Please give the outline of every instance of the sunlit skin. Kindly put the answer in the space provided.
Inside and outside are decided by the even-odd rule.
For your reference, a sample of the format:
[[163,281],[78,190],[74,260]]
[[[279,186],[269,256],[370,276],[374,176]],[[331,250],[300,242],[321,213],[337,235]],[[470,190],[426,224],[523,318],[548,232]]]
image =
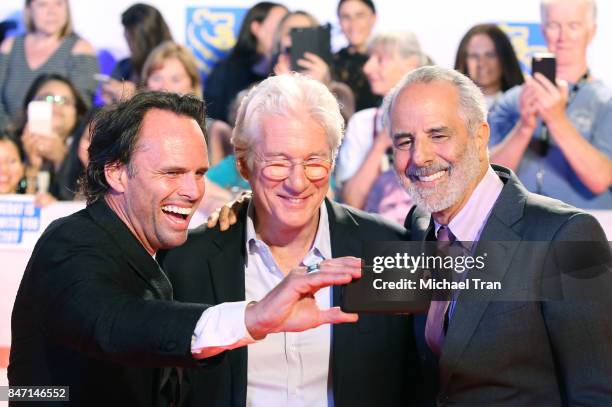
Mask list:
[[[149,253],[153,254],[159,249],[177,247],[186,241],[189,222],[204,194],[204,175],[208,167],[207,150],[202,131],[195,120],[190,117],[159,109],[152,109],[146,113],[139,132],[139,138],[130,166],[135,170],[131,175],[127,165],[107,166],[105,170],[106,179],[111,187],[105,198],[109,205]],[[171,213],[177,210],[186,213],[182,215]]]
[[[416,188],[429,198],[431,206],[435,206],[439,201],[448,200],[448,195],[453,191],[454,199],[442,209],[431,214],[438,223],[447,224],[464,206],[489,167],[487,148],[489,128],[486,122],[480,123],[474,135],[469,136],[467,127],[459,113],[458,92],[454,86],[445,82],[434,82],[428,84],[418,83],[412,84],[402,90],[395,101],[391,114],[391,132],[396,144],[401,143],[407,150],[394,149],[395,159],[395,168],[404,186]],[[473,162],[463,161],[470,144],[476,150]],[[420,173],[421,177],[406,175],[416,171]],[[466,166],[473,174],[466,176]],[[432,180],[422,180],[423,176]]]
[[[320,206],[329,188],[329,174],[324,178],[315,182],[308,179],[301,164],[293,166],[289,175],[284,181],[274,181],[265,177],[262,172],[262,163],[255,159],[252,170],[249,170],[244,162],[239,163],[241,173],[249,182],[252,188],[256,215],[256,232],[261,235],[263,240],[275,245],[284,246],[286,242],[295,240],[297,236],[314,236],[318,223]],[[275,115],[262,117],[260,138],[255,145],[255,154],[268,160],[273,159],[289,160],[294,163],[314,158],[330,159],[330,149],[324,128],[304,113],[288,117]]]
[[369,7],[366,6],[363,2],[355,0],[350,0],[343,3],[340,7],[338,14],[339,21],[341,30],[347,39],[351,48],[358,52],[365,53],[367,41],[376,22],[376,16]]
[[25,170],[25,166],[20,157],[17,146],[13,143],[7,140],[2,140],[0,143],[0,194],[15,194],[20,181],[24,176]]
[[388,50],[381,46],[377,46],[370,51],[368,60],[364,66],[363,70],[368,80],[371,89],[374,94],[382,96],[386,95],[405,74],[418,66],[418,59],[414,56],[406,58],[401,57],[397,51]]
[[585,1],[563,1],[548,5],[546,9],[546,20],[543,25],[543,31],[549,50],[555,54],[557,61],[557,77],[573,83],[587,70],[586,58],[587,54],[587,48],[596,32],[596,24],[589,19],[589,9]]
[[502,72],[494,43],[488,35],[484,34],[476,34],[468,41],[466,58],[468,73],[469,77],[480,87],[484,94],[489,95],[495,94],[501,90],[502,82]]
[[30,17],[36,30],[36,33],[47,36],[59,36],[60,32],[65,25],[68,17],[68,12],[67,5],[65,0],[33,0],[26,9],[26,11]]
[[172,57],[163,60],[161,66],[150,73],[146,84],[148,89],[158,91],[164,91],[182,94],[195,93],[194,85],[183,63],[177,58]]

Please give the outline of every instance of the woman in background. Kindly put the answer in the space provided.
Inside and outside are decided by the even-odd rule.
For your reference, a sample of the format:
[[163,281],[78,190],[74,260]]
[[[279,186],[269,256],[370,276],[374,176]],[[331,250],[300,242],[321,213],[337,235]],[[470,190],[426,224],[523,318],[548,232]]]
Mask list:
[[142,82],[145,87],[150,90],[166,91],[184,94],[189,93],[202,97],[202,89],[200,76],[195,58],[191,52],[184,46],[171,41],[166,41],[159,45],[151,51],[144,64],[142,71]]
[[[76,184],[80,171],[74,170],[69,164],[71,160],[71,147],[74,142],[78,143],[84,118],[87,112],[87,107],[72,83],[63,76],[55,74],[49,74],[38,77],[29,89],[23,104],[23,114],[22,139],[30,168],[33,172],[42,171],[48,171],[50,178],[50,184],[48,192],[56,198],[62,200],[72,200],[77,189]],[[47,134],[34,133],[30,128],[26,115],[28,104],[32,101],[43,101],[52,105],[52,125]]]
[[135,92],[136,87],[142,80],[141,73],[148,55],[158,45],[166,41],[172,41],[172,36],[168,26],[159,10],[147,4],[138,3],[131,6],[122,13],[121,20],[124,30],[124,35],[130,51],[130,56],[118,62],[111,75],[111,80],[103,86],[103,99],[108,103],[129,97]]
[[[266,78],[271,73],[272,37],[279,22],[287,12],[287,8],[280,4],[271,2],[261,2],[256,4],[249,10],[242,23],[236,44],[228,56],[217,63],[205,82],[204,93],[207,104],[207,113],[209,117],[227,122],[229,105],[240,91]],[[234,123],[229,123],[232,127]]]
[[73,32],[68,0],[26,0],[24,13],[27,31],[25,35],[6,39],[0,47],[0,129],[5,128],[10,124],[15,125],[21,112],[25,95],[36,78],[43,74],[59,74],[69,79],[77,90],[82,100],[89,106],[97,87],[93,75],[98,72],[98,64],[93,47]]
[[8,133],[0,132],[0,194],[13,194],[25,192],[25,153],[22,145],[19,139]]
[[473,27],[465,34],[460,43],[455,60],[455,69],[469,77],[479,86],[483,93],[489,109],[501,95],[505,91],[524,82],[523,75],[515,53],[509,38],[496,24],[480,24]]
[[337,8],[337,13],[341,30],[349,44],[334,55],[334,79],[347,84],[351,89],[355,97],[356,111],[378,106],[381,102],[380,96],[374,94],[371,90],[367,79],[363,71],[363,67],[368,60],[367,49],[367,44],[376,21],[376,11],[374,3],[370,0],[339,0]]

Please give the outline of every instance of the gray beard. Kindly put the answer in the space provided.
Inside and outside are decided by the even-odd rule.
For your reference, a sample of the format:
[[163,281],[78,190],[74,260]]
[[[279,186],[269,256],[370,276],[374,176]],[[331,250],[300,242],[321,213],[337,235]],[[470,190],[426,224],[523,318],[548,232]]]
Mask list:
[[[430,213],[435,213],[447,209],[460,200],[471,182],[479,175],[480,169],[479,159],[476,144],[473,140],[470,140],[462,157],[453,167],[444,161],[445,166],[449,168],[448,173],[449,177],[446,183],[437,188],[421,188],[417,186],[404,175],[399,178],[401,182],[417,206]],[[436,163],[431,166],[439,166],[441,163]]]

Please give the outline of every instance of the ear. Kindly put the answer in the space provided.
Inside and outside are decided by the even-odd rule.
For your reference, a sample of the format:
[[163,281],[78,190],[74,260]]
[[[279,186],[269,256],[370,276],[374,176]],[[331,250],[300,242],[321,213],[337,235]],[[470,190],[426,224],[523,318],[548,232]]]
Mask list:
[[249,181],[250,175],[250,171],[247,164],[246,160],[247,159],[243,157],[241,158],[236,160],[236,162],[237,168],[240,174],[245,180]]
[[478,128],[474,137],[475,137],[478,150],[479,158],[482,159],[487,157],[488,145],[490,133],[490,128],[487,122],[482,122]]
[[251,22],[250,26],[250,30],[254,37],[258,38],[261,27],[261,23],[255,20]]
[[105,177],[110,187],[115,191],[119,193],[125,192],[127,185],[128,176],[127,171],[127,165],[119,163],[109,163],[104,168]]

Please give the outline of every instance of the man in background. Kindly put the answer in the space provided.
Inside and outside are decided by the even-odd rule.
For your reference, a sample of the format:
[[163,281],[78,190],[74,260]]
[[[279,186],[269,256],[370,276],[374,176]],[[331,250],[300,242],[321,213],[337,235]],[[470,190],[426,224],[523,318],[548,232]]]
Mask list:
[[511,89],[500,99],[490,112],[489,121],[491,128],[491,161],[514,170],[528,190],[559,199],[577,207],[585,209],[612,209],[612,92],[588,70],[587,49],[596,31],[596,0],[542,0],[541,5],[542,30],[549,49],[556,57],[556,84],[539,73],[527,78],[525,85]]

